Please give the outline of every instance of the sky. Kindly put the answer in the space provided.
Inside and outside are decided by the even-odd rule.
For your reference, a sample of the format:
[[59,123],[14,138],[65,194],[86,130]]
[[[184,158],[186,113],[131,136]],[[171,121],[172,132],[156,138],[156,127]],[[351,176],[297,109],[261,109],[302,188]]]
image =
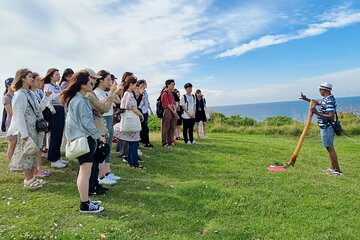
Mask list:
[[125,71],[133,72],[139,79],[146,79],[148,83],[148,90],[153,106],[165,80],[171,78],[175,79],[176,87],[182,91],[185,83],[189,82],[194,85],[194,89],[201,89],[209,106],[215,106],[296,100],[302,91],[310,97],[319,97],[318,87],[323,80],[332,83],[335,97],[360,96],[360,1],[317,0],[171,0],[61,0],[0,0],[0,81],[14,75],[17,69],[26,67],[44,76],[48,68],[55,67],[62,71],[69,66],[75,71],[88,67],[98,71],[104,68],[120,78]]

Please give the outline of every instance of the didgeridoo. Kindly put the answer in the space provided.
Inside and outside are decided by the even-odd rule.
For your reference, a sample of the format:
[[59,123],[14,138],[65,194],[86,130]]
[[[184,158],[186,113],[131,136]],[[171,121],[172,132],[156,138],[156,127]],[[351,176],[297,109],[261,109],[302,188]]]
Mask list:
[[292,167],[295,163],[299,152],[302,146],[305,139],[305,137],[311,125],[313,113],[312,113],[311,109],[315,107],[316,105],[316,101],[312,100],[311,99],[309,106],[309,111],[306,123],[302,133],[295,149],[290,159],[286,164],[287,165],[291,165]]

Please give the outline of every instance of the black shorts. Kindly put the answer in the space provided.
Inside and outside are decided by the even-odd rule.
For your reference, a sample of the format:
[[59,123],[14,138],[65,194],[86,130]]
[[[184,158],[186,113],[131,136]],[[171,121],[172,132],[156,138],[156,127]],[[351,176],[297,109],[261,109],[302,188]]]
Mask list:
[[205,122],[207,121],[205,111],[196,111],[195,116],[195,122],[201,122],[199,121]]
[[90,149],[89,153],[87,153],[77,158],[80,165],[84,163],[91,162],[91,164],[94,160],[94,155],[96,148],[96,142],[93,138],[89,136],[87,139],[88,139],[89,149]]

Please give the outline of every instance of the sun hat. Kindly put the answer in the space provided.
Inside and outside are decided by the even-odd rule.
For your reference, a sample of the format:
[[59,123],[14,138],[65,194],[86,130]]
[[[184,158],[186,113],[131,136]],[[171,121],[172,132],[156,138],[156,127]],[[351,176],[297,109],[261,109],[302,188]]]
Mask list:
[[5,79],[5,86],[10,85],[11,85],[14,79],[13,77],[8,77],[10,78]]
[[87,74],[91,75],[89,76],[97,79],[101,79],[103,77],[98,75],[97,75],[94,70],[93,70],[89,68],[84,68],[86,69],[82,69],[87,72],[89,73]]
[[333,85],[327,82],[322,82],[319,87],[319,89],[321,89],[331,91],[333,86],[331,86]]

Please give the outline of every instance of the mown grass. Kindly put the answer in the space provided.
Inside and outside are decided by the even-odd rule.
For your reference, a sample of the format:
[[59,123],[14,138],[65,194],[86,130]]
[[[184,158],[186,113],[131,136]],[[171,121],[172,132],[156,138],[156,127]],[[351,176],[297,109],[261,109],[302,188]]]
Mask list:
[[146,170],[142,171],[129,168],[114,155],[113,170],[122,177],[118,185],[113,186],[107,196],[92,198],[102,200],[106,211],[97,215],[85,215],[78,212],[79,201],[75,183],[77,166],[74,160],[67,169],[54,170],[45,188],[35,191],[24,190],[22,186],[22,175],[9,173],[5,159],[6,141],[1,141],[0,206],[0,239],[248,239],[360,239],[360,194],[359,135],[350,140],[344,137],[336,137],[336,147],[344,175],[340,177],[330,176],[321,171],[328,167],[327,155],[322,147],[318,136],[307,138],[298,158],[297,165],[286,172],[272,173],[266,171],[267,166],[276,161],[284,162],[288,160],[297,142],[297,137],[247,135],[212,133],[207,140],[199,140],[197,145],[186,145],[182,143],[171,149],[164,149],[160,147],[158,134],[151,133],[156,148],[152,150],[143,149]]

